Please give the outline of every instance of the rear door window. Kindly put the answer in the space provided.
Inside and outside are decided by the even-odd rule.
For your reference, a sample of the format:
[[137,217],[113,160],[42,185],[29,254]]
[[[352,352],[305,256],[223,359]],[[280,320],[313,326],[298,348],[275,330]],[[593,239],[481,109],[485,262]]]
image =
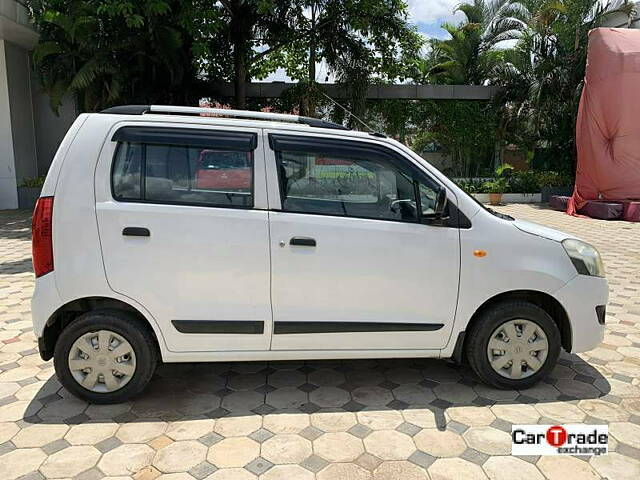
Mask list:
[[253,206],[254,151],[256,144],[256,134],[187,129],[164,129],[140,127],[124,127],[116,132],[113,139],[118,141],[112,172],[112,188],[114,199],[121,201],[249,208]]

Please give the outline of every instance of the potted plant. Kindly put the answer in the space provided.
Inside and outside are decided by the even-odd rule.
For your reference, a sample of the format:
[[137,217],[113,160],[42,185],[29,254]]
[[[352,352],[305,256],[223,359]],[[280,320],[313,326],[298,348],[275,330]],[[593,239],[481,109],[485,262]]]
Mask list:
[[499,205],[501,202],[503,193],[505,192],[507,184],[506,178],[497,178],[491,181],[485,183],[485,187],[489,193],[489,203],[492,205]]

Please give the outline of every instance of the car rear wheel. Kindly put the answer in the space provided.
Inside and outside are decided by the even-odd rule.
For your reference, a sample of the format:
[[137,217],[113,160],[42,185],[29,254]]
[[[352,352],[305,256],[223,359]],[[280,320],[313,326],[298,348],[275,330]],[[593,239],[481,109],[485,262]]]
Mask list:
[[484,311],[474,324],[466,341],[466,351],[469,362],[476,374],[486,383],[501,389],[524,389],[533,385],[546,376],[554,367],[560,352],[561,340],[559,329],[549,314],[537,305],[520,301],[511,301],[495,305]]
[[54,363],[56,373],[63,386],[77,397],[90,402],[105,404],[123,402],[143,391],[154,373],[157,361],[155,340],[145,324],[128,312],[103,310],[85,313],[63,330],[55,346]]

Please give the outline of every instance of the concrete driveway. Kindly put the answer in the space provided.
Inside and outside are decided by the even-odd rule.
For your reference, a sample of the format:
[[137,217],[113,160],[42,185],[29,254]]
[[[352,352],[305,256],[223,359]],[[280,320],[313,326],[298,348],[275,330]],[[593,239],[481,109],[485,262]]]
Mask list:
[[[98,478],[250,480],[430,479],[559,479],[606,478],[618,480],[640,478],[640,225],[573,218],[535,205],[510,205],[500,211],[572,232],[597,246],[603,255],[611,287],[604,344],[585,355],[564,355],[548,380],[527,391],[498,391],[479,384],[467,368],[459,368],[444,361],[422,359],[161,365],[147,392],[128,404],[93,407],[70,396],[55,379],[51,362],[40,361],[31,325],[29,304],[34,282],[30,258],[30,212],[0,212],[0,479]],[[574,423],[609,424],[611,454],[598,457],[510,457],[512,423]]]

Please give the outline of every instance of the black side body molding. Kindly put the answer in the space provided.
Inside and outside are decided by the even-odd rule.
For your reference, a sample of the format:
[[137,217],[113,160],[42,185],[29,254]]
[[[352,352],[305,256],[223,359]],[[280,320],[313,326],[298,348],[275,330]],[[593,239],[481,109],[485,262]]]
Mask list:
[[181,333],[196,334],[263,334],[264,330],[264,321],[225,321],[203,320],[172,320],[171,322],[176,329]]
[[384,322],[320,322],[288,321],[276,321],[274,324],[274,334],[297,334],[320,333],[372,332],[403,331],[435,331],[440,329],[445,325],[432,323],[406,323]]

